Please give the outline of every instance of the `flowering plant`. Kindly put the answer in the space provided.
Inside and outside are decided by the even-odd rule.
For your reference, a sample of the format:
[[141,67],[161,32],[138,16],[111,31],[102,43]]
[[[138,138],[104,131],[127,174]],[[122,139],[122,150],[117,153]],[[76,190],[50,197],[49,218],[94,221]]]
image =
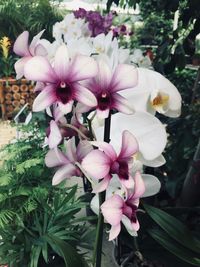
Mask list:
[[[143,174],[143,166],[158,167],[166,163],[162,154],[167,142],[167,134],[164,126],[156,116],[157,112],[170,117],[178,117],[181,109],[181,97],[175,86],[161,74],[149,69],[136,67],[131,58],[136,57],[129,50],[120,47],[117,39],[111,29],[111,13],[103,17],[96,12],[87,12],[80,10],[72,14],[68,14],[62,22],[54,24],[53,35],[55,39],[53,43],[41,38],[43,31],[34,37],[29,46],[29,34],[26,30],[17,39],[14,45],[14,50],[16,54],[22,57],[15,65],[18,78],[25,77],[36,82],[35,90],[38,94],[33,105],[33,112],[46,111],[50,119],[45,143],[50,149],[45,158],[46,165],[51,168],[56,167],[56,171],[53,177],[52,184],[57,185],[75,176],[88,178],[96,196],[92,199],[91,207],[99,216],[96,237],[93,265],[101,266],[103,222],[110,224],[109,240],[113,240],[119,235],[122,223],[132,236],[136,236],[139,229],[139,222],[137,217],[140,198],[156,194],[160,188],[160,182],[154,175]],[[100,23],[93,26],[94,21]],[[100,24],[104,29],[99,29]]]
[[13,69],[14,61],[15,63],[15,58],[10,54],[11,42],[9,38],[5,36],[0,41],[1,59],[0,64],[1,72],[2,72],[1,76],[4,77],[8,77],[12,75],[14,71]]

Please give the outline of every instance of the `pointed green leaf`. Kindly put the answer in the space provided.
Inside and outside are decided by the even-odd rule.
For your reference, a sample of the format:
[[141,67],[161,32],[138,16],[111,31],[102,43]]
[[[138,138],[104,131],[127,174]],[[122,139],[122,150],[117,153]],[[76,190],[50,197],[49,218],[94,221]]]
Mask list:
[[159,209],[146,204],[143,204],[144,207],[149,216],[165,231],[168,235],[187,248],[192,250],[195,252],[199,253],[200,249],[200,241],[199,241],[193,237],[192,232],[180,221],[174,217],[163,211]]

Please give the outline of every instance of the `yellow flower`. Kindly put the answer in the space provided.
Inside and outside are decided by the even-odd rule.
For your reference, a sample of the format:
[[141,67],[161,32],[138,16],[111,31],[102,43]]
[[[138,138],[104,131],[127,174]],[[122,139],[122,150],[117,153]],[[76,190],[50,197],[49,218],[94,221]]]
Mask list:
[[11,43],[9,38],[7,37],[3,37],[0,41],[0,46],[2,50],[3,56],[5,58],[9,57],[8,56],[9,50],[11,46]]

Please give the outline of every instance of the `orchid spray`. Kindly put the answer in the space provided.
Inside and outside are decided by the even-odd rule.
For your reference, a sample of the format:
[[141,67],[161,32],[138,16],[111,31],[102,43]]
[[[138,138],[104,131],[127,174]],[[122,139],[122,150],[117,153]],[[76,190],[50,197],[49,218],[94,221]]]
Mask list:
[[[56,168],[52,183],[55,187],[62,182],[64,186],[68,179],[73,179],[74,176],[88,179],[95,195],[91,202],[91,207],[98,217],[93,257],[93,266],[100,267],[101,263],[103,230],[105,222],[110,225],[109,240],[116,240],[121,230],[121,224],[123,224],[131,236],[136,236],[139,229],[139,222],[137,217],[140,198],[153,195],[160,191],[160,182],[154,175],[143,174],[143,166],[158,167],[166,163],[162,154],[168,141],[165,127],[156,116],[157,112],[172,117],[176,117],[180,114],[181,104],[180,94],[173,84],[160,74],[154,71],[143,68],[139,68],[134,65],[132,51],[121,48],[111,28],[112,16],[111,14],[103,18],[98,12],[87,12],[81,9],[77,12],[67,15],[62,22],[56,23],[53,30],[54,42],[42,39],[42,31],[28,44],[28,32],[22,33],[15,42],[14,50],[21,58],[15,65],[18,79],[24,75],[28,79],[36,82],[35,90],[38,94],[33,104],[33,112],[45,112],[50,118],[44,145],[49,146],[49,151],[45,158],[46,165],[50,168]],[[105,30],[97,28],[101,25],[92,24],[98,16],[98,21],[104,21]]]

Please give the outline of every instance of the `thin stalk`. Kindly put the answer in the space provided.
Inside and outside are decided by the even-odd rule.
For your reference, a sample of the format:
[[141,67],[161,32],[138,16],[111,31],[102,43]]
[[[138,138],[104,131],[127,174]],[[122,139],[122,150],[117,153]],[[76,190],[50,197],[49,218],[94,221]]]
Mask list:
[[[99,211],[98,222],[97,226],[95,244],[93,258],[93,266],[100,267],[101,267],[102,251],[103,235],[104,221],[103,216],[100,209],[101,206],[105,200],[105,195],[106,197],[105,191],[100,193],[99,194]],[[111,117],[111,113],[110,113],[108,118],[105,119],[104,134],[104,142],[110,143],[110,133]]]

